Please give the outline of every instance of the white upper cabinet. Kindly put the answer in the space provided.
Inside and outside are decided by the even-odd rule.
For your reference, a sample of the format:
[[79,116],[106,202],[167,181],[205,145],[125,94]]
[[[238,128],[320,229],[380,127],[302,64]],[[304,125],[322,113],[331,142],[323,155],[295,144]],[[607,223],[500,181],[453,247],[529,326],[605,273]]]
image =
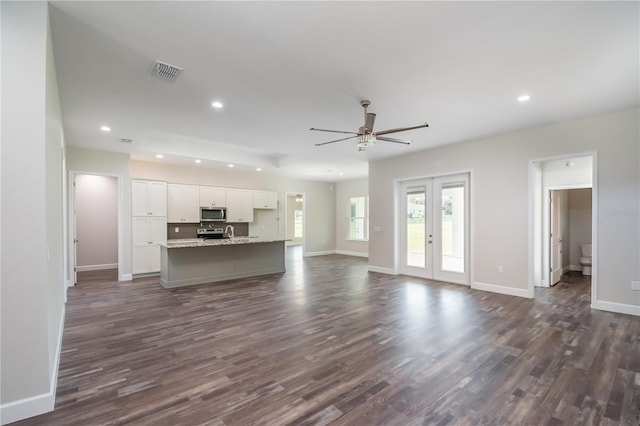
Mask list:
[[167,223],[200,223],[199,212],[199,187],[192,185],[169,184],[167,187],[168,208]]
[[235,223],[246,222],[253,222],[253,191],[249,190],[227,189],[226,192],[227,214],[227,222]]
[[132,216],[158,216],[162,217],[167,216],[167,185],[165,182],[138,180],[132,180]]
[[200,207],[226,207],[226,189],[219,187],[204,186],[200,186]]
[[278,196],[277,192],[265,191],[253,191],[253,208],[258,209],[277,209],[278,200]]

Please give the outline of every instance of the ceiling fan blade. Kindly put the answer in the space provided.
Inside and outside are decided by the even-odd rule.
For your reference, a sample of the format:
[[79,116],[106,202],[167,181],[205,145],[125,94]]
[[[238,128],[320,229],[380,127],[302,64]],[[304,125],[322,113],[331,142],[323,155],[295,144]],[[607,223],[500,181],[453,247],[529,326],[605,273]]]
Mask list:
[[374,113],[366,113],[365,122],[364,126],[370,133],[373,132],[374,123],[375,123],[376,114]]
[[397,143],[408,145],[413,141],[408,140],[404,140],[393,138],[386,137],[382,137],[376,136],[376,141],[383,141]]
[[380,135],[384,135],[394,133],[406,131],[416,129],[428,127],[428,123],[423,123],[417,125],[399,128],[397,128],[375,132],[376,136]]
[[315,144],[315,146],[320,146],[329,144],[346,140],[352,139],[358,137],[358,135],[354,136],[353,136],[336,140],[320,143]]
[[308,130],[314,131],[318,131],[329,132],[338,133],[351,134],[358,135],[358,133],[356,132],[347,131],[331,130],[325,129],[311,128]]

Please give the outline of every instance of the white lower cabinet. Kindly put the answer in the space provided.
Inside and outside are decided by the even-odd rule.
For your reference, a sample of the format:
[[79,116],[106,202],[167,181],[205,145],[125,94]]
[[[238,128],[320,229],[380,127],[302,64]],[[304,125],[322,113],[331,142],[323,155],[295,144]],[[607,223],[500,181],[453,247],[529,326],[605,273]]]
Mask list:
[[167,237],[167,221],[166,217],[132,217],[132,274],[159,272],[161,267],[160,262],[160,243],[166,243]]

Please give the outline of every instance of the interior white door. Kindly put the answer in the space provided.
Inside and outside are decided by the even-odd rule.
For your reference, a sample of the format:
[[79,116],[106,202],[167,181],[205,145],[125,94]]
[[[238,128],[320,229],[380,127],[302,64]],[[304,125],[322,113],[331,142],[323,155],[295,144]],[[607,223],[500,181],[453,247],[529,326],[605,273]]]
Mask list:
[[469,198],[468,194],[469,180],[468,173],[434,178],[428,178],[403,182],[399,186],[399,235],[398,272],[402,274],[469,285]]
[[72,248],[73,270],[73,285],[77,285],[77,246],[78,242],[77,235],[77,220],[75,208],[75,182],[73,186],[74,190],[74,196],[73,198],[74,202],[73,211],[72,218],[73,216],[72,222],[73,222],[72,226],[73,242]]
[[550,248],[550,284],[553,285],[560,281],[563,269],[562,260],[562,232],[560,216],[561,214],[561,193],[558,191],[551,191],[550,202],[550,224],[551,228],[550,243],[551,247]]

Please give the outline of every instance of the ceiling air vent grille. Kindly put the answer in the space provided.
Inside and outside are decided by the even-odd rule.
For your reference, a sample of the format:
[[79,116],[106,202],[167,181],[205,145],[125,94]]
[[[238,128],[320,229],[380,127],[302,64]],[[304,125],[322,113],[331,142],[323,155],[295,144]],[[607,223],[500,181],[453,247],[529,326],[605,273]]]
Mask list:
[[160,79],[171,81],[174,81],[177,77],[184,69],[170,64],[168,64],[160,61],[156,61],[153,66],[151,71],[151,75]]
[[128,138],[120,138],[119,141],[123,143],[127,143],[129,144],[133,142],[133,140]]

